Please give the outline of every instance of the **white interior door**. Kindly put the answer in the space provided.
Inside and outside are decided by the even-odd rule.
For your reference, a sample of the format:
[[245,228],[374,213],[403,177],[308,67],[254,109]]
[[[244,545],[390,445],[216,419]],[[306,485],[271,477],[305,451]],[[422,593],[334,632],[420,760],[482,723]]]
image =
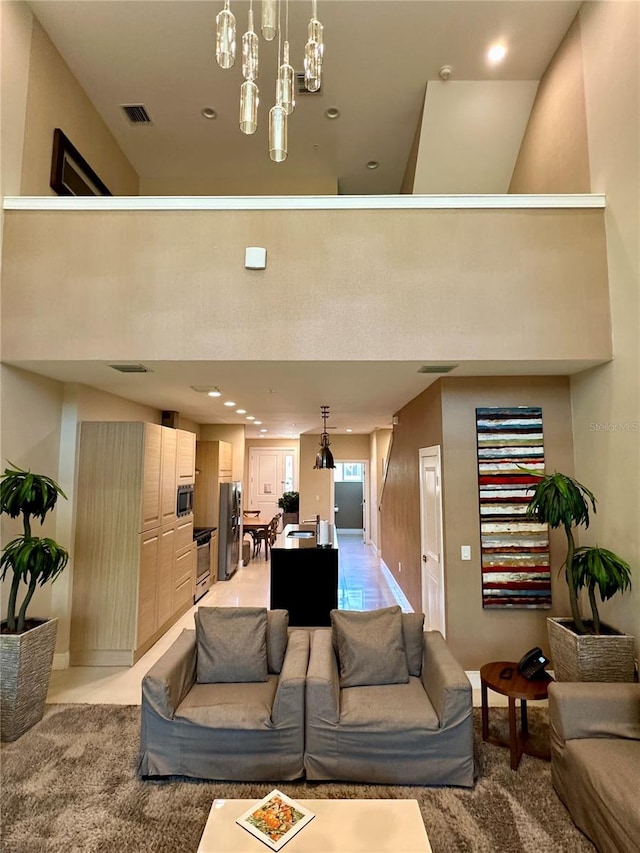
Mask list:
[[276,513],[282,511],[278,507],[278,500],[285,491],[296,490],[297,474],[297,454],[295,449],[289,448],[263,448],[251,447],[249,458],[249,500],[244,502],[244,509],[259,509],[262,517],[272,518]]
[[419,449],[420,469],[420,488],[422,571],[422,604],[425,615],[425,630],[438,630],[446,637],[445,591],[442,546],[442,515],[440,446]]

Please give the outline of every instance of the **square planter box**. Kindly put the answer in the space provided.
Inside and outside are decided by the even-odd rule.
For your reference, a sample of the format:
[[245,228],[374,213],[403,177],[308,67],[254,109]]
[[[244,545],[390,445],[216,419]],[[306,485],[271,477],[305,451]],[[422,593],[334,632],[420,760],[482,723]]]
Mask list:
[[550,649],[555,677],[557,681],[607,682],[633,682],[635,678],[635,659],[634,637],[627,635],[605,626],[612,633],[597,635],[577,635],[569,626],[574,621],[569,618],[548,617],[547,624]]
[[58,619],[51,618],[20,635],[0,634],[0,667],[2,674],[0,685],[1,741],[14,741],[35,724],[42,719],[49,685],[55,647]]

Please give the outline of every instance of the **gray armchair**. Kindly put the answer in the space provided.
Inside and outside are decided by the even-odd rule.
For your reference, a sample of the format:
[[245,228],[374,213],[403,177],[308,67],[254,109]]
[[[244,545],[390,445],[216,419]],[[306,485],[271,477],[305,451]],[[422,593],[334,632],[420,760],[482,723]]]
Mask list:
[[553,785],[575,823],[594,843],[601,853],[636,853],[640,848],[640,684],[625,683],[583,682],[559,682],[549,684],[549,715],[551,731],[551,765]]
[[[306,690],[305,769],[308,779],[397,784],[474,786],[472,689],[463,669],[454,658],[440,632],[423,632],[423,614],[399,614],[400,607],[347,615],[346,637],[340,635],[340,611],[332,611],[332,628],[313,631]],[[400,618],[401,636],[389,634],[377,615],[386,620],[388,611],[399,611],[391,620]],[[355,643],[351,643],[351,624],[356,619]]]
[[307,631],[288,629],[288,612],[258,608],[202,608],[196,612],[196,631],[185,630],[145,676],[142,683],[141,730],[138,772],[140,777],[180,775],[197,778],[242,781],[293,780],[303,775],[304,733],[304,689],[309,653],[309,635]]

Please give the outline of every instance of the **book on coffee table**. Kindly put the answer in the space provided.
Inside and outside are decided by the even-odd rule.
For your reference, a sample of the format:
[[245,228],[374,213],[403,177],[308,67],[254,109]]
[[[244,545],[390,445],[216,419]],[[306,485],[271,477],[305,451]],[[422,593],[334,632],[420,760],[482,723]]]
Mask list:
[[298,832],[314,818],[314,813],[277,789],[276,788],[236,819],[237,823],[266,844],[270,849],[278,851]]

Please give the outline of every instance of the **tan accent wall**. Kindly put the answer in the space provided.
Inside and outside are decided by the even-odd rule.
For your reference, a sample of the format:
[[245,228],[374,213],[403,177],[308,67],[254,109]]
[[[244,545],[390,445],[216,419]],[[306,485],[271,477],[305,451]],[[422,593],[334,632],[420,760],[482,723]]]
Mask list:
[[[263,358],[265,329],[269,330],[270,359],[323,360],[330,351],[334,360],[393,359],[501,361],[590,359],[594,363],[610,358],[609,312],[602,210],[536,210],[270,211],[268,215],[258,211],[6,211],[3,272],[3,346],[6,359],[123,359],[226,360]],[[243,269],[246,245],[266,245],[269,264],[264,272]],[[340,323],[327,323],[325,313],[309,308],[320,297],[335,316],[357,316],[347,335]],[[71,309],[74,317],[74,334],[67,333]]]
[[404,592],[415,611],[422,612],[421,587],[420,497],[418,450],[423,447],[443,444],[442,423],[442,383],[437,381],[397,412],[398,423],[393,428],[393,439],[379,517],[382,557],[387,567]]
[[413,193],[413,189],[418,158],[423,119],[426,94],[426,86],[422,101],[422,105],[418,119],[412,144],[406,166],[400,191],[401,194],[409,194]]
[[[442,451],[442,471],[444,558],[447,640],[457,658],[467,670],[477,670],[485,661],[517,659],[529,648],[537,644],[548,651],[545,620],[552,612],[522,610],[503,612],[482,609],[478,481],[475,411],[478,406],[542,406],[546,468],[573,473],[569,385],[567,377],[514,377],[458,379],[451,377],[440,379],[398,412],[399,423],[395,428],[388,477],[382,504],[381,521],[383,547],[381,556],[416,611],[422,611],[421,584],[420,494],[419,448],[440,444]],[[562,561],[564,539],[554,531],[551,538],[553,613],[564,613],[567,605],[566,585],[556,575]],[[471,545],[472,561],[461,561],[460,545]]]
[[49,186],[54,128],[60,128],[114,195],[138,195],[138,177],[82,88],[38,22],[34,18],[26,112],[26,121],[22,167],[21,195],[56,195]]
[[380,429],[375,431],[369,436],[370,444],[370,482],[369,505],[370,516],[369,539],[377,554],[381,555],[380,524],[380,504],[382,495],[387,457],[392,433],[391,429]]
[[587,193],[591,191],[585,98],[582,45],[579,19],[577,15],[541,80],[518,156],[509,188],[509,193]]
[[7,196],[20,194],[23,149],[26,114],[25,109],[27,96],[33,16],[27,4],[22,2],[0,2],[0,72],[2,84],[1,118],[0,125],[0,141],[2,154],[0,164],[0,193]]

